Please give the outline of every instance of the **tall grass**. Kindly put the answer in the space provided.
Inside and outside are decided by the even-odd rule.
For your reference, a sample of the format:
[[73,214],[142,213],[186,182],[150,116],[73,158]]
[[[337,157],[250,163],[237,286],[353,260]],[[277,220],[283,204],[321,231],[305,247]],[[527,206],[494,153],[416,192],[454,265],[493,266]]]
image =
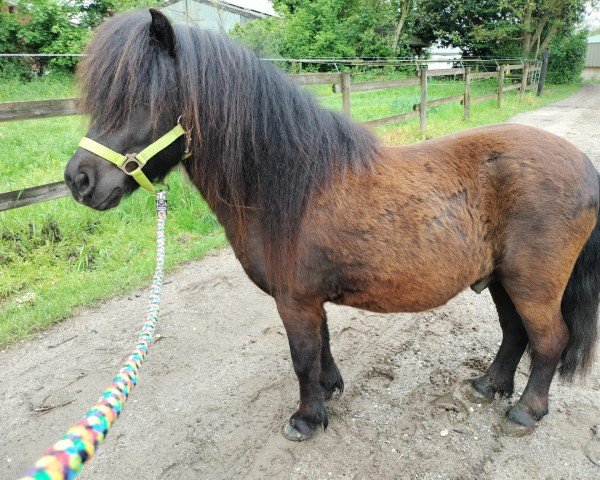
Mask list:
[[[154,198],[140,190],[110,212],[97,212],[84,207],[67,198],[0,213],[0,347],[71,315],[74,308],[96,302],[112,295],[125,293],[149,280],[153,272],[155,223]],[[0,123],[0,192],[60,180],[65,164],[85,130],[85,119],[81,117],[56,118]],[[209,250],[224,245],[226,241],[222,230],[198,193],[184,181],[177,171],[168,178],[171,188],[169,196],[170,214],[167,226],[167,268],[171,269],[185,261],[200,258]],[[516,92],[507,93],[503,110],[498,110],[494,101],[472,105],[472,122],[463,121],[461,105],[444,105],[428,111],[428,138],[473,126],[500,122],[520,111],[533,109],[568,96],[577,89],[577,85],[550,86],[541,99],[530,94],[521,103]],[[419,86],[406,88],[352,93],[352,118],[363,121],[409,111],[419,100]],[[25,84],[10,82],[0,90],[0,101],[27,99],[70,97],[75,93],[72,79],[51,77]],[[421,139],[417,120],[378,128],[378,132],[387,143],[411,143]],[[463,88],[462,82],[432,81],[429,90],[430,99],[459,94]],[[310,88],[324,107],[341,110],[341,95],[332,93],[329,87],[318,86]],[[490,93],[497,87],[493,81],[473,83],[473,97]]]

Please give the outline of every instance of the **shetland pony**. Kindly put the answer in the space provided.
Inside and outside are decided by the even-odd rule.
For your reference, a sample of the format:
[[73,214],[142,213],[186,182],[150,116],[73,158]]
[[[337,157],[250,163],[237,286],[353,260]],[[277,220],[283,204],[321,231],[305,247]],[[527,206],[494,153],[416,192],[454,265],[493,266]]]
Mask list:
[[[534,128],[510,124],[479,128],[410,146],[385,148],[367,129],[319,106],[287,76],[224,36],[183,25],[172,25],[158,10],[120,14],[103,24],[92,39],[78,71],[83,111],[91,116],[88,137],[120,153],[138,152],[170,129],[179,121],[190,133],[191,158],[183,160],[183,136],[151,159],[142,170],[150,180],[162,179],[180,161],[224,228],[235,254],[253,283],[273,296],[288,336],[292,360],[300,388],[300,405],[283,429],[285,437],[301,441],[329,422],[324,402],[345,385],[331,353],[324,303],[331,302],[379,312],[414,312],[439,307],[470,285],[478,291],[488,287],[496,305],[504,338],[492,364],[472,385],[484,398],[512,394],[515,370],[528,345],[532,356],[530,378],[519,400],[507,412],[508,424],[528,432],[548,411],[548,391],[557,367],[567,379],[590,366],[596,339],[600,280],[600,237],[598,225],[599,176],[587,157],[566,140]],[[77,150],[66,167],[65,178],[76,200],[99,211],[114,207],[139,185],[121,169],[84,149]]]

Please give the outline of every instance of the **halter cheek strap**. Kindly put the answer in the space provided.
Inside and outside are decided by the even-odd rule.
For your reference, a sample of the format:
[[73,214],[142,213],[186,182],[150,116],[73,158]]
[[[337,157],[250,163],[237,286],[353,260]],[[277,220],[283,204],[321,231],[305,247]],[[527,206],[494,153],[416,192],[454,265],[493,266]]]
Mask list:
[[186,148],[183,159],[189,158],[191,154],[189,151],[189,136],[190,132],[186,132],[179,122],[174,128],[142,150],[140,153],[135,153],[123,155],[87,137],[83,137],[78,146],[114,164],[126,174],[133,177],[140,186],[151,193],[156,193],[153,184],[142,171],[142,167],[153,157],[183,135],[186,137]]

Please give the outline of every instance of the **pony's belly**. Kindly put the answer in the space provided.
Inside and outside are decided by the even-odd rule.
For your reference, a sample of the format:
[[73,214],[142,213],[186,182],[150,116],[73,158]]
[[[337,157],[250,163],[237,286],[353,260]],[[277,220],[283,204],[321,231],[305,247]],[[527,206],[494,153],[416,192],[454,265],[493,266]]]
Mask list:
[[342,291],[336,294],[337,295],[329,300],[333,303],[358,308],[365,310],[381,313],[404,312],[418,312],[433,309],[446,303],[469,285],[460,283],[440,289],[426,289],[404,288],[400,286],[377,288],[368,288],[364,290]]

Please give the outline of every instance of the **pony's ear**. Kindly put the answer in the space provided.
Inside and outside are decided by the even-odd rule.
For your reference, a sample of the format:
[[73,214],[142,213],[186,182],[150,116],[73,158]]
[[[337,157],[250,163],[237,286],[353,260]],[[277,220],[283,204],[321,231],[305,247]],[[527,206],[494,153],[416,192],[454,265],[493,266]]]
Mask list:
[[150,27],[150,37],[155,40],[173,57],[175,57],[175,34],[172,25],[166,16],[158,10],[151,8],[149,10],[152,17],[152,21]]

